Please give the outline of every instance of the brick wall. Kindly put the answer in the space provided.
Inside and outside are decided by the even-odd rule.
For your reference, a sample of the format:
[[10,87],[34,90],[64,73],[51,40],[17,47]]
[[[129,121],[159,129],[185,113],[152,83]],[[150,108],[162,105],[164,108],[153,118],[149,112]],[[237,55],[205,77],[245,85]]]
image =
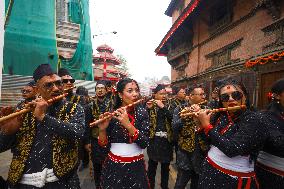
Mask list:
[[[207,55],[217,50],[242,38],[241,45],[232,50],[231,55],[231,59],[235,59],[246,60],[252,57],[263,53],[262,49],[265,45],[269,44],[275,40],[275,35],[264,36],[264,31],[260,30],[276,21],[274,21],[266,8],[260,8],[250,17],[236,25],[229,30],[217,36],[206,42],[210,38],[210,34],[208,29],[208,25],[206,22],[209,18],[208,10],[211,5],[209,0],[203,8],[202,6],[198,14],[199,16],[194,20],[193,27],[194,34],[193,39],[193,45],[194,49],[192,51],[189,55],[189,64],[185,69],[187,76],[192,76],[204,71],[211,66],[212,62],[211,59],[206,58],[206,54]],[[232,23],[238,22],[242,18],[250,13],[254,8],[256,4],[256,0],[236,0],[236,4],[234,5]],[[172,80],[176,80],[179,74],[174,70],[171,71]],[[284,18],[284,3],[282,0],[281,5],[281,18],[280,19]]]

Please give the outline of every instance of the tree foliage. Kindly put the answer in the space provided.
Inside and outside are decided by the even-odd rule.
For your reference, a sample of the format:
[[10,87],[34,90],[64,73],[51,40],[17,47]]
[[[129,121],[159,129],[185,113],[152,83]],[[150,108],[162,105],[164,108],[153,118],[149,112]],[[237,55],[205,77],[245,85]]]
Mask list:
[[126,73],[128,74],[128,77],[131,77],[131,75],[129,71],[128,64],[127,66],[127,61],[123,55],[120,54],[118,55],[117,56],[120,62],[121,63],[118,67]]

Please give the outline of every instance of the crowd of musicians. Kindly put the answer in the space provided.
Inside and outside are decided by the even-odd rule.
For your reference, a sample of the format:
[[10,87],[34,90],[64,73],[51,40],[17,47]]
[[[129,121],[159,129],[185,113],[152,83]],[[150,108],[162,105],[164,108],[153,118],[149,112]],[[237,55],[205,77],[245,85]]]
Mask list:
[[[102,80],[96,83],[96,97],[90,97],[86,88],[80,86],[74,89],[74,79],[67,69],[59,69],[58,73],[54,72],[49,64],[42,64],[34,71],[33,80],[22,89],[23,100],[15,107],[2,107],[0,114],[0,153],[10,149],[13,155],[7,179],[0,178],[0,188],[23,189],[77,189],[81,187],[77,172],[90,166],[96,189],[152,189],[157,188],[168,189],[170,165],[175,158],[177,173],[174,189],[185,189],[189,184],[191,189],[284,189],[284,78],[277,81],[272,85],[269,95],[270,103],[265,110],[256,110],[249,101],[250,97],[245,87],[240,81],[229,78],[221,79],[209,98],[202,85],[188,84],[191,88],[172,87],[172,93],[168,93],[164,85],[160,84],[153,89],[151,97],[143,98],[140,93],[139,84],[134,80],[126,77],[117,82],[114,90],[111,82]],[[155,179],[159,162],[161,166],[161,179],[156,183]],[[146,165],[143,153],[147,153],[149,159]],[[160,186],[154,186],[158,182]]]

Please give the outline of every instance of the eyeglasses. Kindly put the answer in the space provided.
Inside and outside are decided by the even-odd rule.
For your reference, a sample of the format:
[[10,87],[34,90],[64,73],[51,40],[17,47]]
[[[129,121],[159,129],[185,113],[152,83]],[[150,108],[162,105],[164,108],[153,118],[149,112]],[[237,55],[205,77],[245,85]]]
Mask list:
[[33,91],[29,90],[22,89],[21,92],[21,93],[26,94],[27,93],[31,93]]
[[220,96],[220,100],[223,102],[228,102],[230,98],[230,96],[235,100],[237,101],[242,99],[243,95],[242,93],[238,91],[236,91],[232,92],[229,96],[229,94],[221,94]]
[[51,90],[54,86],[58,87],[62,87],[62,82],[60,80],[56,80],[58,81],[50,82],[43,84],[43,87],[47,90]]
[[75,81],[75,79],[62,79],[62,82],[66,84],[69,82],[72,83],[76,82]]

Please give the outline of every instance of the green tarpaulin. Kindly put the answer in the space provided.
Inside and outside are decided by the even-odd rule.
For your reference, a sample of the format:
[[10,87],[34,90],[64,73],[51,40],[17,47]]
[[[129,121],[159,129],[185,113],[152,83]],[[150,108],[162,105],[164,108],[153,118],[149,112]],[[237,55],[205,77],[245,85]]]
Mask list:
[[7,19],[5,31],[4,52],[4,73],[23,75],[32,75],[33,71],[39,64],[46,63],[50,63],[55,70],[59,67],[64,67],[69,69],[73,75],[75,79],[80,79],[93,80],[92,63],[92,53],[91,38],[89,20],[89,0],[74,0],[70,1],[68,12],[70,22],[79,23],[80,25],[80,37],[74,57],[70,60],[59,60],[56,43],[56,0],[6,0],[6,19]]
[[[76,52],[71,60],[62,60],[61,63],[61,67],[63,67],[69,69],[73,75],[73,77],[84,80],[93,80],[92,60],[92,56],[91,33],[90,29],[89,6],[89,0],[72,0],[69,4],[69,9],[74,10],[68,15],[70,16],[70,20],[72,20],[77,23],[80,24],[80,40],[77,46]],[[80,12],[80,16],[78,19],[78,12]]]
[[80,4],[81,3],[77,0],[70,0],[68,3],[68,11],[69,15],[68,13],[69,19],[70,21],[75,23],[80,24],[82,20],[81,17],[82,19],[82,10]]

